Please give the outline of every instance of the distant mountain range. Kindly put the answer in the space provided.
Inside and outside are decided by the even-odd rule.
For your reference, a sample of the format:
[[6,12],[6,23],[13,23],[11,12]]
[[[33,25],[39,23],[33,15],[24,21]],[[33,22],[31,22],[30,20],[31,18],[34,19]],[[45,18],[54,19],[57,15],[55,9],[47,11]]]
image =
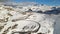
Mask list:
[[[60,13],[60,6],[49,6],[44,4],[40,4],[33,2],[21,2],[23,3],[19,2],[21,3],[11,2],[4,2],[6,3],[3,2],[1,3],[0,4],[1,4],[5,6],[11,6],[15,8],[18,7],[18,8],[21,7],[25,7],[29,6],[33,7],[33,6],[40,7],[40,11],[37,11],[39,13],[41,10],[42,12],[42,13],[47,14],[56,14]],[[37,10],[33,11],[35,12]],[[36,9],[37,9],[38,8],[36,8]],[[50,9],[51,9],[51,10],[50,11]],[[43,11],[44,11],[45,12],[43,12]],[[35,8],[35,7],[34,7],[34,8]]]
[[22,2],[18,3],[14,2],[4,2],[0,3],[1,4],[8,6],[27,6],[31,5],[32,7],[32,5],[35,6],[43,5],[45,4],[40,4],[33,2]]

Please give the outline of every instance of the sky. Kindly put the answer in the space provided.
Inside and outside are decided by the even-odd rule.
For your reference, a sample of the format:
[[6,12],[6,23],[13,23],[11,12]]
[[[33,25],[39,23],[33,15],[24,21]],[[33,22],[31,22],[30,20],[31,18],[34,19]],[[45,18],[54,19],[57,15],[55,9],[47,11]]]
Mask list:
[[44,4],[54,6],[60,6],[60,0],[14,0],[14,2],[35,2],[39,4]]

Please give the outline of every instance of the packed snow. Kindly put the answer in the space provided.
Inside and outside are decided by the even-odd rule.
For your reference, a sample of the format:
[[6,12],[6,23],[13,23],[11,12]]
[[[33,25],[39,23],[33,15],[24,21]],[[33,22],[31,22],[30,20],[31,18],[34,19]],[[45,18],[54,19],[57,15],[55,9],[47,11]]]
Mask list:
[[[59,26],[60,22],[59,24],[60,20],[59,22],[60,18],[60,13],[59,15],[60,12],[59,12],[58,11],[60,10],[57,11],[56,13],[56,11],[52,13],[52,9],[53,11],[52,7],[54,6],[45,6],[47,5],[41,6],[42,5],[38,6],[33,6],[35,5],[31,6],[30,5],[28,6],[15,6],[18,8],[15,8],[11,6],[9,6],[1,5],[0,8],[0,34],[59,34],[60,32],[60,27]],[[50,11],[51,11],[51,12],[50,13]],[[58,12],[58,13],[58,15],[57,13]],[[57,31],[58,31],[58,32],[57,33]]]

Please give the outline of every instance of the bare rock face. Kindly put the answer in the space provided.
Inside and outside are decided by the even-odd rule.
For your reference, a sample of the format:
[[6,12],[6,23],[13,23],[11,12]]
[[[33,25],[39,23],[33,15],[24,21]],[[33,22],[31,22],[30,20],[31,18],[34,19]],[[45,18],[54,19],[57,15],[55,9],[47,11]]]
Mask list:
[[[21,6],[18,6],[18,8],[14,8],[9,6],[4,6],[4,5],[2,5],[0,6],[0,34],[53,34],[55,32],[55,30],[57,30],[57,28],[56,28],[57,26],[55,28],[56,22],[58,23],[59,21],[58,20],[59,20],[60,16],[59,14],[57,14],[59,10],[57,12],[54,10],[55,12],[53,12],[53,10],[51,9],[52,8],[51,6],[23,6],[23,8],[21,8]],[[57,8],[56,9],[57,10]],[[57,34],[55,33],[55,34]],[[53,12],[53,13],[52,12]],[[59,29],[59,28],[58,28]]]

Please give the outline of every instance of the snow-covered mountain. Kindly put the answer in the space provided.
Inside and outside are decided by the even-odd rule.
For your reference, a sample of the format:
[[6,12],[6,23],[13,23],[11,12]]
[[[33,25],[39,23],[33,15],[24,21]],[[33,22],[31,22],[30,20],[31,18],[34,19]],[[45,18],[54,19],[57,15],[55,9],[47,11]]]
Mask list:
[[60,18],[60,7],[56,7],[52,6],[44,5],[43,4],[39,5],[35,3],[31,2],[33,3],[25,2],[27,3],[12,3],[14,4],[10,3],[5,4],[7,3],[0,3],[0,34],[20,34],[18,33],[23,34],[59,34],[60,32],[60,25],[59,27],[60,23],[60,20],[59,22]]

